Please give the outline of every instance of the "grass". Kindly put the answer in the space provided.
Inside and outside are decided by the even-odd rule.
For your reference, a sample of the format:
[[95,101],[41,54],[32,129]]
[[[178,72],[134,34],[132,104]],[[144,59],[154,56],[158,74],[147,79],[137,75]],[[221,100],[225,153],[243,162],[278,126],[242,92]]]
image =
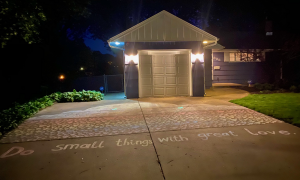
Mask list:
[[262,113],[273,117],[298,126],[300,126],[300,93],[276,93],[272,94],[252,94],[240,99],[232,100],[230,102],[243,106],[248,108]]

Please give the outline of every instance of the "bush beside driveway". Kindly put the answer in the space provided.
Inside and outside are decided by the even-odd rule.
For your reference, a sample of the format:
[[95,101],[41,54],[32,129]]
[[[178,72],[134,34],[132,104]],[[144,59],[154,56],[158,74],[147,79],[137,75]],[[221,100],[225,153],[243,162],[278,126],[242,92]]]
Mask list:
[[85,91],[85,90],[78,92],[74,89],[73,92],[66,92],[62,93],[58,92],[56,93],[52,93],[51,95],[40,98],[23,104],[19,104],[17,103],[12,107],[8,109],[6,109],[0,112],[0,136],[6,133],[15,128],[24,121],[41,110],[49,106],[51,106],[56,102],[76,102],[95,101],[99,101],[103,99],[103,94],[97,91]]
[[298,93],[275,93],[273,94],[252,94],[240,99],[232,100],[230,102],[240,105],[259,112],[273,117],[284,121],[295,125],[300,126],[300,94]]

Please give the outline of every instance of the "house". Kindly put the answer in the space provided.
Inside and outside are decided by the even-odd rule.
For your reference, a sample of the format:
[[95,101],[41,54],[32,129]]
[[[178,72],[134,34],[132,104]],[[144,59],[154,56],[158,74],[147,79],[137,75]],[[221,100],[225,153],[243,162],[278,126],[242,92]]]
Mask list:
[[[239,74],[246,70],[256,71],[256,65],[259,61],[250,63],[242,62],[246,65],[238,65],[237,62],[241,62],[236,54],[238,49],[224,49],[224,46],[218,43],[219,38],[200,29],[166,11],[161,12],[115,36],[109,39],[108,43],[111,48],[116,48],[122,50],[124,55],[123,59],[125,67],[124,70],[124,85],[126,98],[152,97],[179,96],[205,96],[205,89],[212,87],[212,84],[216,82],[225,82],[244,83],[252,78],[252,74],[248,75],[243,75]],[[238,73],[229,70],[231,69],[239,70]],[[250,53],[246,53],[246,58],[250,57]]]
[[232,83],[245,84],[249,81],[253,82],[252,83],[268,81],[270,78],[270,72],[268,69],[269,64],[265,61],[269,59],[274,49],[274,45],[272,37],[268,37],[263,33],[259,34],[251,32],[223,32],[218,35],[220,38],[217,45],[210,47],[212,50],[212,77],[213,83]]

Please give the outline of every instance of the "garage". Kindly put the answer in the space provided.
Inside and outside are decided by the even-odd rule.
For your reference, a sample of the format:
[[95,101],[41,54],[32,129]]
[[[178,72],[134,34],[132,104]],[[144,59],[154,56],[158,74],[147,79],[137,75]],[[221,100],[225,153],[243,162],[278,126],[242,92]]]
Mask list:
[[143,51],[139,51],[139,91],[140,97],[147,97],[156,96],[160,97],[167,96],[191,96],[190,87],[190,74],[191,64],[189,60],[189,55],[188,51],[175,51],[177,50],[169,51],[149,51],[145,50]]
[[166,11],[161,12],[113,37],[108,40],[108,43],[111,48],[122,50],[124,55],[123,59],[124,67],[124,87],[126,98],[162,97],[183,96],[205,96],[205,88],[210,86],[212,79],[212,60],[211,56],[212,52],[204,49],[217,44],[218,38],[196,27]]

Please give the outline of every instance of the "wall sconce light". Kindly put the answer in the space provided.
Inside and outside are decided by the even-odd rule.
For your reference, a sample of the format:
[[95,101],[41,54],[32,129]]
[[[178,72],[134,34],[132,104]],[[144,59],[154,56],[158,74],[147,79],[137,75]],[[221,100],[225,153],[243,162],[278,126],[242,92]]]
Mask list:
[[203,41],[203,44],[207,44],[208,42],[207,41]]
[[201,54],[191,54],[191,62],[194,64],[196,61],[197,60],[201,61],[199,62],[204,62],[204,54],[203,53]]
[[138,64],[138,54],[136,55],[131,55],[129,56],[125,54],[125,64],[131,64],[129,63]]

